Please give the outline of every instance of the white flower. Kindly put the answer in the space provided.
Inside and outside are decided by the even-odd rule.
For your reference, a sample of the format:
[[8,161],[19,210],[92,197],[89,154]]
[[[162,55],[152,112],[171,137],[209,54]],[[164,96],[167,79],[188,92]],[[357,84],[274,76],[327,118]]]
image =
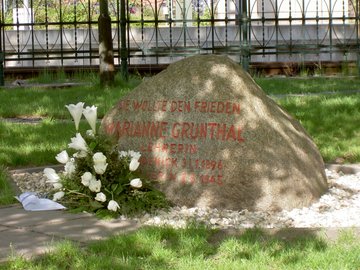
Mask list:
[[73,149],[86,152],[88,151],[88,147],[85,141],[81,135],[80,133],[76,133],[76,137],[71,138],[71,143],[68,144],[69,148],[73,148]]
[[116,212],[118,208],[119,209],[120,209],[119,205],[116,201],[112,200],[110,200],[107,207],[108,210]]
[[76,158],[82,158],[87,156],[87,152],[86,151],[82,151],[82,150],[78,152],[73,154],[73,157]]
[[127,151],[119,151],[119,158],[127,157],[128,154]]
[[82,112],[91,127],[91,128],[95,135],[96,132],[96,128],[97,114],[97,107],[93,105],[92,107],[87,106]]
[[63,196],[64,198],[65,193],[62,191],[58,191],[60,192],[56,192],[53,196],[53,201],[56,201],[62,198]]
[[106,200],[106,195],[104,193],[100,192],[101,193],[97,193],[95,199],[96,200],[101,202],[105,202]]
[[108,165],[108,163],[104,164],[100,163],[102,164],[96,164],[93,166],[96,173],[101,175],[105,173],[103,172],[105,172]]
[[74,158],[70,158],[70,160],[66,163],[64,167],[65,173],[67,175],[72,175],[75,171],[76,169],[75,160]]
[[134,159],[135,159],[139,160],[141,156],[142,155],[138,152],[132,151],[134,150],[129,150],[128,152],[131,158],[132,157]]
[[73,104],[65,105],[65,106],[69,111],[73,118],[75,123],[76,131],[78,131],[79,124],[83,111],[84,102],[80,102],[75,105]]
[[106,159],[107,159],[105,155],[102,152],[98,152],[94,154],[93,157],[93,161],[95,164],[99,164],[100,163],[104,164],[106,163]]
[[130,185],[135,188],[141,188],[142,186],[142,180],[141,182],[140,178],[136,178],[130,181]]
[[55,157],[58,162],[64,164],[66,164],[69,160],[69,156],[66,150],[63,150],[63,151],[56,155],[56,157]]
[[86,135],[90,137],[94,137],[95,135],[93,131],[94,130],[86,130]]
[[94,168],[96,173],[99,174],[103,174],[105,171],[107,167],[108,163],[106,163],[106,159],[107,159],[105,155],[101,152],[98,152],[93,155]]
[[54,169],[50,168],[45,168],[43,172],[44,172],[45,175],[48,179],[49,180],[45,182],[51,183],[55,183],[59,181],[60,179],[59,175],[58,175]]
[[60,189],[64,186],[60,183],[58,182],[54,183],[53,184],[53,188],[56,190]]
[[129,169],[130,171],[134,171],[138,169],[136,168],[138,168],[140,164],[138,160],[139,159],[132,158],[132,159],[129,165]]
[[89,172],[85,172],[81,177],[81,182],[83,185],[88,187],[90,185],[90,181],[93,179],[95,179],[96,180],[94,176]]
[[119,151],[119,158],[127,157],[131,157],[131,158],[139,160],[141,156],[142,155],[138,152],[136,152],[132,150],[127,150],[129,151]]
[[94,179],[91,179],[89,185],[89,189],[93,192],[99,192],[101,188],[101,182],[100,180],[96,180],[96,178],[92,178]]

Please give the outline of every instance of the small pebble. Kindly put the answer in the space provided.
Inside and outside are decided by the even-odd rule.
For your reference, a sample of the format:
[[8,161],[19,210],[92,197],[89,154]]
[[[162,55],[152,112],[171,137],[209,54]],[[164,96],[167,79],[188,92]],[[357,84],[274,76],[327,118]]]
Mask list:
[[[160,211],[155,215],[146,214],[136,219],[143,224],[160,226],[167,225],[176,228],[183,228],[190,222],[196,221],[207,225],[212,228],[251,228],[255,227],[266,228],[281,228],[296,227],[300,228],[309,227],[346,227],[359,226],[360,222],[360,173],[349,175],[345,175],[326,170],[329,184],[329,190],[319,200],[308,207],[287,211],[253,212],[246,209],[239,211],[223,210],[193,207],[189,208],[184,206],[171,208],[168,212]],[[29,191],[34,191],[40,194],[48,194],[52,189],[52,185],[46,182],[46,178],[41,171],[38,173],[29,173],[13,174],[13,178],[22,192]],[[121,221],[127,217],[121,216]]]

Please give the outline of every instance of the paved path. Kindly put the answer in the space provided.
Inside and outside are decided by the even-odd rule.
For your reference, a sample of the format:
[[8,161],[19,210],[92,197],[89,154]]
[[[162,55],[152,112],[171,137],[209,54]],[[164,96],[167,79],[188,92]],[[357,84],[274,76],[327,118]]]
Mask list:
[[[125,221],[115,220],[100,220],[89,214],[72,214],[65,211],[50,211],[30,212],[23,210],[22,206],[19,204],[0,208],[0,263],[7,261],[13,255],[20,255],[26,258],[30,258],[51,251],[56,243],[65,239],[77,242],[80,246],[84,246],[91,241],[103,239],[112,235],[131,232],[140,228],[140,224],[134,221],[129,220]],[[281,239],[291,239],[300,235],[317,236],[322,236],[332,241],[337,239],[341,231],[348,228],[285,228],[281,229],[264,229],[268,234]],[[228,236],[237,236],[243,233],[247,229],[229,229],[225,230],[219,230],[214,237],[222,238]],[[356,237],[360,238],[360,228],[351,228]]]
[[111,235],[133,231],[140,227],[135,221],[105,220],[100,220],[89,214],[72,214],[65,211],[47,211],[31,212],[23,210],[22,206],[20,204],[0,208],[0,263],[6,261],[13,254],[22,255],[27,258],[50,251],[54,243],[66,239],[78,242],[81,246],[90,241],[103,239]]

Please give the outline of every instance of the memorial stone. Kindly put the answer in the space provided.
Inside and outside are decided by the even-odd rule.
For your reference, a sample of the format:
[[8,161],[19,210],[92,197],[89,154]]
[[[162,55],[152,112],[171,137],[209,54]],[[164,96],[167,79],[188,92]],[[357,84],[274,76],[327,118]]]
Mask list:
[[145,81],[122,98],[117,104],[103,119],[102,130],[117,139],[121,149],[141,151],[140,167],[145,176],[149,179],[157,181],[159,189],[163,191],[172,202],[179,205],[238,210],[246,209],[263,211],[289,209],[307,206],[319,198],[328,188],[322,159],[316,146],[299,122],[293,118],[264,93],[249,75],[236,63],[224,56],[200,55],[182,60],[170,65],[167,69]]

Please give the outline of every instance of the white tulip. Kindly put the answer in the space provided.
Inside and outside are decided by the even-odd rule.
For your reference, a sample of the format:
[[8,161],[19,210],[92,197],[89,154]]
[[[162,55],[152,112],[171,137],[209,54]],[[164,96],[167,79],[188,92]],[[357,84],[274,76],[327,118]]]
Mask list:
[[88,147],[85,140],[83,138],[80,133],[76,133],[76,137],[71,138],[71,143],[68,144],[68,147],[77,150],[81,151],[86,152],[88,151]]
[[105,171],[107,167],[108,163],[106,163],[106,159],[107,159],[105,155],[101,152],[98,152],[93,155],[94,168],[96,173],[99,174],[103,174]]
[[63,151],[56,155],[56,157],[55,157],[58,162],[64,164],[66,164],[69,160],[69,156],[66,150],[63,150]]
[[48,179],[49,180],[45,182],[51,183],[55,183],[59,181],[60,179],[59,175],[58,175],[54,169],[50,168],[45,168],[43,172]]
[[101,193],[97,193],[95,199],[96,200],[101,202],[105,202],[106,200],[106,195],[104,193],[100,192]]
[[119,205],[116,201],[112,200],[110,200],[107,207],[108,210],[116,212],[118,208],[119,209],[120,209]]
[[91,178],[89,185],[89,189],[93,192],[99,192],[101,188],[101,182],[100,180],[96,180],[94,177],[92,180]]
[[135,188],[141,188],[142,186],[142,180],[141,182],[140,178],[136,178],[130,181],[130,185]]
[[133,157],[129,165],[129,169],[130,171],[134,171],[138,169],[136,168],[138,168],[140,164],[138,160],[134,158]]
[[96,134],[96,130],[97,112],[97,107],[93,105],[92,107],[87,106],[82,112],[83,114],[87,120],[91,128],[94,133],[95,134]]
[[56,192],[53,196],[53,201],[56,201],[62,198],[63,196],[64,198],[65,193],[62,191],[58,191],[60,192]]
[[88,187],[90,185],[90,181],[95,178],[90,172],[85,172],[81,177],[81,182],[84,186]]
[[107,159],[105,155],[101,152],[98,152],[94,154],[93,157],[93,162],[96,164],[100,163],[104,164],[106,163],[106,159]]
[[64,186],[60,183],[58,182],[54,183],[53,184],[53,188],[56,190],[60,189]]
[[100,164],[96,164],[93,166],[96,173],[101,175],[104,174],[108,165],[108,163],[102,164],[101,162]]
[[70,158],[70,160],[65,164],[64,168],[65,172],[65,175],[69,175],[69,176],[73,174],[74,173],[76,169],[75,160],[74,158]]
[[80,102],[75,105],[73,104],[65,105],[65,106],[69,111],[71,115],[72,116],[75,123],[76,131],[78,131],[79,125],[80,120],[83,112],[83,108],[84,104],[83,102]]

